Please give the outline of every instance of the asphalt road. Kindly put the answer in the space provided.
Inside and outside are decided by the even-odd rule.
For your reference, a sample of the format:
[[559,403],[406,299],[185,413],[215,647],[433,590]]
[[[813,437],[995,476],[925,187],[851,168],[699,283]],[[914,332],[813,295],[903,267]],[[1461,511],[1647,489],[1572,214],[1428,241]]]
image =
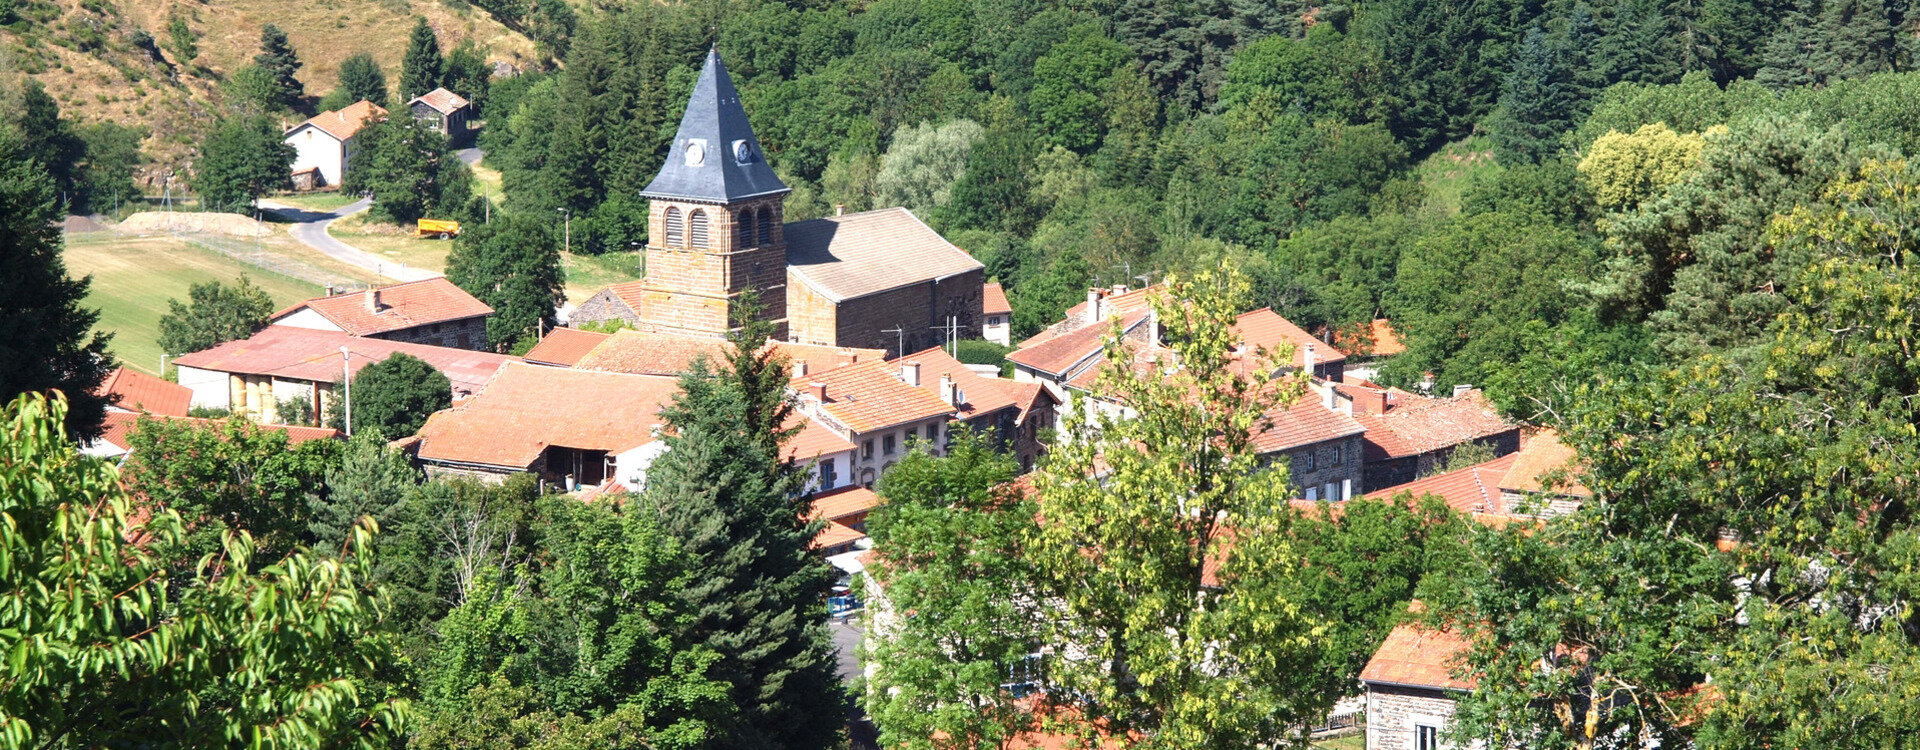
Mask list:
[[258,202],[261,208],[270,210],[294,222],[289,228],[290,235],[302,243],[334,259],[398,281],[412,281],[441,276],[439,273],[398,263],[339,241],[327,231],[328,226],[337,219],[367,210],[372,199],[363,198],[358,201],[331,212],[318,212],[301,209],[267,200]]
[[858,682],[863,675],[859,660],[859,652],[863,636],[863,629],[858,620],[833,619],[829,625],[837,652],[838,661],[837,670],[847,694],[847,705],[850,746],[853,750],[878,750],[877,733],[861,708],[858,699]]
[[470,166],[476,164],[484,158],[485,152],[478,148],[463,148],[455,151],[456,156],[463,162]]

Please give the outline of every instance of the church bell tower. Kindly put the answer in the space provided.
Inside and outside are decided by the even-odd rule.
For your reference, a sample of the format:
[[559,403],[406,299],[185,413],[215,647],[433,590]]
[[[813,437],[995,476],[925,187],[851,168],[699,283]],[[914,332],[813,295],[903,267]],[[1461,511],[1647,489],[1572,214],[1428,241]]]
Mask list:
[[776,338],[786,338],[786,254],[782,216],[784,196],[790,192],[766,162],[732,82],[716,49],[710,50],[661,171],[640,194],[650,199],[649,236],[645,254],[642,309],[638,311],[642,329],[666,333],[724,337],[744,293],[757,290],[762,318],[776,322]]

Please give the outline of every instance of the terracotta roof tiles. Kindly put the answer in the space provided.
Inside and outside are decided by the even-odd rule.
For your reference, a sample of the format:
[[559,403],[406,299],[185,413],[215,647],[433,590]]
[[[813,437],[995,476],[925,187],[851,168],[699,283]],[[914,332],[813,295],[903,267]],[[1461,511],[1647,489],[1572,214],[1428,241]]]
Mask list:
[[1254,435],[1253,446],[1259,454],[1274,453],[1364,433],[1366,428],[1352,416],[1338,410],[1327,408],[1317,395],[1311,391],[1289,405],[1278,407],[1267,413],[1270,426]]
[[189,412],[193,391],[187,387],[141,372],[120,366],[114,370],[95,392],[99,395],[119,398],[113,406],[131,411],[142,411],[158,415],[185,417]]
[[[1051,375],[1062,376],[1100,352],[1110,331],[1107,321],[1098,324],[1086,326],[1045,339],[1034,345],[1019,349],[1009,354],[1007,359],[1019,365]],[[1119,321],[1122,331],[1129,331],[1145,323],[1148,317],[1147,311],[1136,310],[1123,314]]]
[[323,112],[289,130],[289,133],[307,125],[311,125],[340,141],[344,141],[353,137],[366,123],[386,118],[387,111],[369,101],[363,100],[338,110]]
[[1018,384],[998,378],[990,378],[977,374],[938,346],[898,358],[893,364],[903,367],[908,363],[918,363],[920,370],[920,388],[940,398],[940,379],[942,375],[949,376],[956,387],[958,418],[964,420],[999,411],[1010,407],[1019,408],[1014,395],[1018,391],[1001,386]]
[[571,328],[557,328],[547,333],[523,358],[528,362],[566,367],[573,366],[597,346],[609,338],[611,334],[600,333]]
[[1366,682],[1452,690],[1474,690],[1475,684],[1472,679],[1455,677],[1452,672],[1468,651],[1468,643],[1461,634],[1451,630],[1437,630],[1416,622],[1409,622],[1396,625],[1361,672],[1360,681]]
[[[1431,398],[1395,389],[1388,389],[1388,408],[1384,414],[1374,414],[1357,407],[1354,415],[1368,430],[1366,451],[1368,460],[1380,460],[1419,455],[1518,429],[1518,425],[1507,420],[1476,389],[1454,398]],[[1368,390],[1379,391],[1377,386],[1349,384],[1338,386],[1361,396]]]
[[822,519],[834,521],[866,513],[879,506],[883,502],[879,496],[871,490],[858,485],[853,485],[842,489],[814,495],[809,515],[809,519]]
[[1366,495],[1370,499],[1390,499],[1406,492],[1417,499],[1430,494],[1446,502],[1448,506],[1461,513],[1476,514],[1494,511],[1501,507],[1499,482],[1520,456],[1517,452],[1477,465],[1424,477],[1414,481],[1377,490]]
[[[1557,432],[1551,429],[1542,429],[1530,438],[1516,455],[1517,459],[1511,468],[1499,481],[1499,488],[1516,492],[1547,492],[1582,497],[1591,496],[1592,492],[1577,480],[1576,453],[1559,440]],[[1543,485],[1542,478],[1555,472],[1563,472],[1573,475],[1566,482],[1550,487]]]
[[655,441],[655,429],[663,423],[658,412],[679,391],[677,378],[612,373],[511,363],[503,367],[484,390],[461,406],[434,413],[419,432],[418,454],[422,459],[520,469],[530,466],[549,445],[617,453]]
[[1292,366],[1304,368],[1308,346],[1314,346],[1316,365],[1345,360],[1346,355],[1333,345],[1319,339],[1267,307],[1238,315],[1233,329],[1238,339],[1250,351],[1260,348],[1276,351],[1281,344],[1293,344]]
[[[146,414],[130,412],[107,412],[100,440],[124,451],[130,451],[132,447],[129,436],[141,419],[209,424],[222,421],[218,420],[158,414]],[[248,422],[249,426],[261,430],[282,432],[288,435],[290,445],[314,440],[340,437],[339,431],[329,428],[280,425],[264,425]]]
[[224,343],[209,349],[184,355],[172,360],[180,366],[232,373],[266,375],[286,379],[330,383],[342,377],[342,346],[349,348],[348,365],[352,373],[400,352],[421,359],[449,377],[456,396],[478,392],[501,366],[519,358],[498,354],[349,335],[345,333],[284,326],[269,326],[249,338]]
[[459,108],[468,106],[470,102],[463,97],[444,88],[437,88],[415,98],[408,103],[418,102],[426,104],[431,108],[443,114],[450,114]]
[[270,318],[276,322],[302,309],[311,309],[350,334],[368,336],[426,325],[493,314],[493,309],[443,277],[425,279],[371,289],[377,300],[377,308],[369,303],[369,290],[361,290],[308,300],[282,310]]
[[[956,410],[928,391],[907,384],[899,379],[897,367],[885,362],[863,362],[794,379],[790,385],[802,394],[803,409],[815,409],[831,421],[856,434],[872,432],[894,426],[954,414]],[[819,402],[812,393],[814,384],[825,386],[826,400]]]
[[983,314],[1010,314],[1012,309],[1001,283],[997,282],[991,282],[983,285]]

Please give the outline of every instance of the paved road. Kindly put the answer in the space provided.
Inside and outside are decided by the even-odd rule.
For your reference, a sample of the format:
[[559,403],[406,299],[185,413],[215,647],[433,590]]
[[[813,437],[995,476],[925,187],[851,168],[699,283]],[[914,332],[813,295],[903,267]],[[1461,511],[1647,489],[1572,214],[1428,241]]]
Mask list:
[[461,161],[470,166],[476,164],[484,158],[486,152],[476,147],[456,150],[455,154]]
[[876,731],[860,707],[856,691],[863,674],[859,661],[859,652],[863,636],[863,628],[857,618],[850,620],[835,619],[829,625],[837,651],[838,661],[838,673],[848,694],[847,706],[851,749],[856,750],[878,750]]
[[289,233],[298,241],[332,258],[397,281],[411,281],[442,276],[439,273],[398,263],[339,241],[328,233],[327,227],[337,219],[367,210],[372,199],[364,198],[332,212],[318,212],[301,209],[268,200],[258,201],[261,208],[271,210],[295,222],[289,228]]

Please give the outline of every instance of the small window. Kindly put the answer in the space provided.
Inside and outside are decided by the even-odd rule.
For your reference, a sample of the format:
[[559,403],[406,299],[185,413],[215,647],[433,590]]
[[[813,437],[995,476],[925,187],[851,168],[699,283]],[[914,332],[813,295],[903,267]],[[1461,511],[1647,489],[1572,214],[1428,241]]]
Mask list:
[[829,460],[820,464],[818,469],[819,487],[822,490],[829,490],[834,488],[837,484],[837,477],[836,462]]
[[862,459],[869,459],[873,457],[874,453],[874,442],[872,439],[863,440],[862,453]]
[[1310,502],[1317,501],[1319,498],[1317,488],[1307,488],[1305,492],[1305,499]]
[[1423,725],[1416,725],[1416,750],[1440,750],[1438,727]]
[[938,423],[934,423],[926,426],[926,439],[929,441],[937,441],[939,437],[939,432],[940,432]]
[[1312,471],[1316,470],[1316,454],[1310,450],[1301,454],[1302,471]]
[[884,455],[893,455],[896,450],[896,437],[892,434],[888,434],[883,437],[883,451]]
[[708,215],[702,210],[696,209],[689,214],[689,247],[704,248],[709,247],[709,236]]
[[735,234],[735,243],[738,248],[745,248],[753,246],[756,234],[757,218],[758,212],[750,209],[741,211],[736,215]]
[[676,207],[670,207],[666,209],[664,217],[665,221],[665,244],[671,246],[679,246],[684,245],[685,230],[684,221],[681,211]]
[[758,244],[764,246],[772,243],[772,225],[778,221],[776,210],[769,209],[758,214],[757,222]]
[[1344,446],[1337,445],[1333,447],[1328,466],[1340,466],[1344,460]]
[[1331,502],[1340,500],[1341,498],[1334,483],[1326,483],[1323,488],[1323,495]]

